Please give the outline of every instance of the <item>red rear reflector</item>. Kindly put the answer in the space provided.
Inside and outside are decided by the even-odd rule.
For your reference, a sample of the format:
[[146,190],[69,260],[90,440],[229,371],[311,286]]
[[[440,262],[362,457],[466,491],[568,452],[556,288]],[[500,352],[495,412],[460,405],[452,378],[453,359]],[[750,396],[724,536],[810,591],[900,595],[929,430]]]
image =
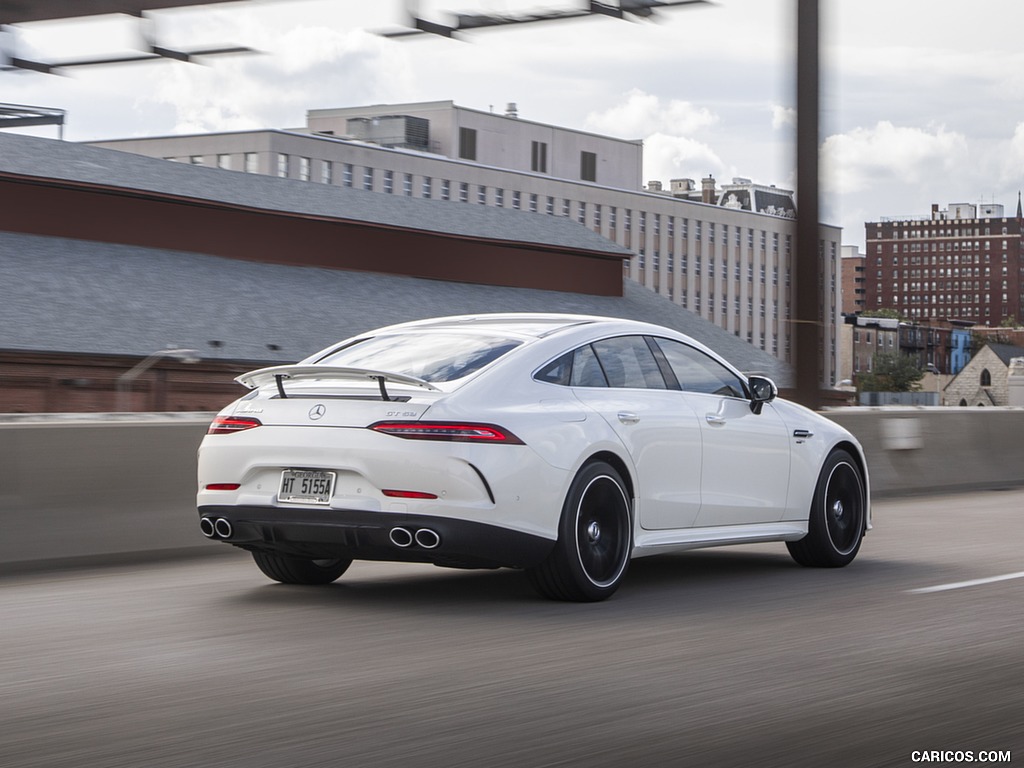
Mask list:
[[208,429],[208,434],[231,434],[261,426],[262,424],[258,419],[249,417],[225,416],[227,417],[216,417]]
[[240,483],[212,483],[206,485],[206,490],[215,491],[232,491],[240,489]]
[[385,489],[381,491],[385,496],[399,498],[422,499],[438,499],[437,495],[431,493],[415,491]]
[[368,427],[372,430],[407,439],[485,443],[523,444],[521,440],[509,431],[496,425],[480,423],[436,422],[378,422]]

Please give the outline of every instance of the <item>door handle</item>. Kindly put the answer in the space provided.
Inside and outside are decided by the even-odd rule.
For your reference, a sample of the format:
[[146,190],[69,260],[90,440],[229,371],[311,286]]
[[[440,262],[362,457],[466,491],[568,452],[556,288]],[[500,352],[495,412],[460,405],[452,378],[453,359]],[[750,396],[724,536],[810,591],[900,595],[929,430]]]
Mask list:
[[632,412],[621,411],[617,413],[618,420],[623,424],[635,424],[639,422],[639,416]]
[[725,418],[716,414],[709,413],[705,415],[707,423],[713,426],[723,426],[728,422]]

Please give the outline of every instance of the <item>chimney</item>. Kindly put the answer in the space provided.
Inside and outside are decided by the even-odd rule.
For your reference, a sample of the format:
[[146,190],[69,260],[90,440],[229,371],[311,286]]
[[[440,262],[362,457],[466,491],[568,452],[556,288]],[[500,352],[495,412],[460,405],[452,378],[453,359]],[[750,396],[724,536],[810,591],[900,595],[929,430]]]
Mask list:
[[648,191],[659,192],[663,189],[661,181],[656,180],[648,181],[647,187]]
[[716,195],[715,190],[716,186],[716,182],[713,176],[709,175],[708,177],[702,179],[702,202],[712,204],[716,203]]
[[508,102],[506,108],[505,116],[511,118],[518,118],[518,111],[516,103],[512,102]]
[[939,212],[939,208],[938,204],[933,203],[931,206],[931,216],[932,220],[937,220],[940,218],[938,214]]

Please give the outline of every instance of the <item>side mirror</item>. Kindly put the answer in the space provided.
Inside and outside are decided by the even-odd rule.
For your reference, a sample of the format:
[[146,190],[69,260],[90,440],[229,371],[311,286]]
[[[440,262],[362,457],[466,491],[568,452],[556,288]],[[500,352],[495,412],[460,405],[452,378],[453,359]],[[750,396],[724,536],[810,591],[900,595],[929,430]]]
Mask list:
[[764,404],[772,401],[778,396],[778,390],[776,385],[771,379],[760,376],[751,376],[747,379],[751,395],[750,407],[753,414],[760,414]]

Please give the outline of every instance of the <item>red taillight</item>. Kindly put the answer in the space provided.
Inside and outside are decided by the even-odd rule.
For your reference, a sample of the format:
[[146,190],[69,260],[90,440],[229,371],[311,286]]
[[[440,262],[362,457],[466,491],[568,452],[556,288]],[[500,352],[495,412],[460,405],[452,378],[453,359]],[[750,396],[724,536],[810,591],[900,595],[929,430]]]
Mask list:
[[211,491],[232,491],[240,489],[240,483],[212,483],[206,485],[204,489]]
[[407,439],[483,443],[523,444],[522,440],[503,428],[492,424],[447,422],[378,422],[368,427],[375,431]]
[[249,417],[225,416],[227,417],[216,417],[209,427],[208,434],[231,434],[261,426],[262,424],[258,419]]
[[436,499],[439,497],[435,494],[425,492],[388,489],[384,489],[382,492],[384,496],[396,498],[421,499]]

